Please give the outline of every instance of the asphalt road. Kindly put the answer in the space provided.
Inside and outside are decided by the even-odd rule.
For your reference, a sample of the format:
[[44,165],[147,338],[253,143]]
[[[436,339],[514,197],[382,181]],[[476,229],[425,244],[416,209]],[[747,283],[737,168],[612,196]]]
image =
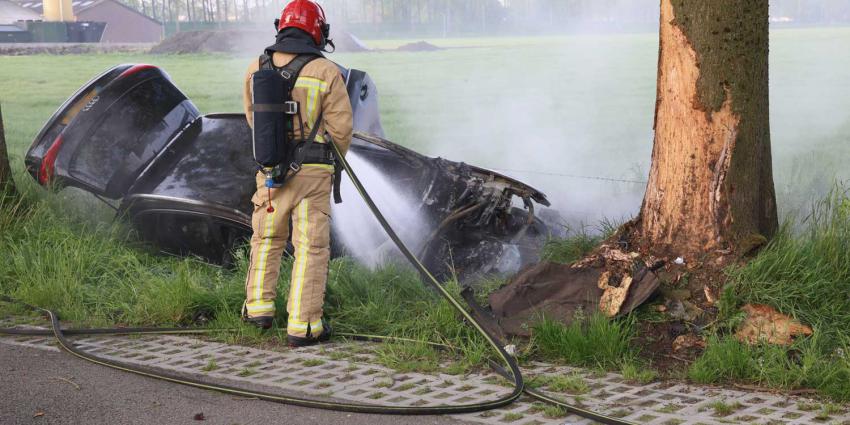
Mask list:
[[[227,425],[316,424],[377,425],[402,424],[440,425],[461,423],[446,417],[407,417],[354,414],[316,410],[255,400],[243,399],[116,371],[80,360],[62,352],[52,352],[0,343],[0,424],[110,424],[218,424]],[[203,413],[204,421],[195,420],[195,415]]]

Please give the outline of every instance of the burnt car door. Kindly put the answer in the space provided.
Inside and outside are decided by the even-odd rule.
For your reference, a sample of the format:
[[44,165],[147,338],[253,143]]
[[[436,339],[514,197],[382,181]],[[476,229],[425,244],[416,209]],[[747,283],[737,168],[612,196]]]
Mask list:
[[251,131],[243,114],[213,114],[199,117],[177,135],[174,139],[140,175],[120,206],[119,213],[127,216],[141,237],[164,251],[180,255],[195,255],[214,263],[230,264],[233,247],[251,236],[250,218],[253,206],[251,198],[256,188],[254,178],[257,168],[251,153]]
[[198,110],[172,82],[164,71],[152,65],[119,65],[91,81],[67,101],[47,123],[27,153],[26,161],[29,172],[42,184],[50,183],[59,187],[74,186],[109,199],[121,199],[141,172],[157,155],[175,135],[200,115]]

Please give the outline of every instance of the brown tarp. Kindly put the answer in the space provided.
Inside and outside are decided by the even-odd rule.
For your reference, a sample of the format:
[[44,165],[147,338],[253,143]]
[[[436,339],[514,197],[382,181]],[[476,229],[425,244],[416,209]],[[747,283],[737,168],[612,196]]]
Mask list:
[[[504,287],[490,295],[489,301],[495,318],[506,333],[511,335],[528,336],[534,324],[544,316],[568,324],[573,320],[577,311],[592,312],[597,310],[603,291],[599,286],[600,277],[606,269],[595,267],[575,267],[568,265],[549,262],[542,262],[523,269]],[[645,302],[659,286],[659,281],[654,273],[644,268],[636,273],[628,294],[620,310],[620,314],[626,314]]]

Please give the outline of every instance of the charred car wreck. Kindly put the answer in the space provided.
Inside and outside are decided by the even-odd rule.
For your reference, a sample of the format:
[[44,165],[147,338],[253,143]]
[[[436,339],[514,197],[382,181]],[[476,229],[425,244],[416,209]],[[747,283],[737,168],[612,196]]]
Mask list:
[[[251,155],[251,132],[243,114],[201,114],[197,108],[173,83],[164,71],[152,65],[119,65],[98,76],[69,98],[47,122],[26,154],[27,171],[42,185],[80,188],[113,205],[130,222],[142,238],[166,252],[181,255],[195,255],[213,263],[229,263],[233,249],[250,238],[251,198],[255,189],[254,172],[258,169]],[[438,158],[430,158],[383,139],[374,84],[364,72],[340,68],[346,78],[354,113],[355,136],[348,154],[378,170],[409,202],[428,230],[414,234],[422,260],[440,275],[455,273],[462,277],[494,272],[509,272],[536,260],[538,249],[549,234],[549,227],[534,214],[536,204],[549,205],[545,195],[527,185],[506,176],[474,166]],[[362,247],[348,246],[337,224],[332,225],[334,255],[353,254]],[[345,206],[362,202],[347,193]],[[364,184],[371,190],[369,176],[363,176]]]

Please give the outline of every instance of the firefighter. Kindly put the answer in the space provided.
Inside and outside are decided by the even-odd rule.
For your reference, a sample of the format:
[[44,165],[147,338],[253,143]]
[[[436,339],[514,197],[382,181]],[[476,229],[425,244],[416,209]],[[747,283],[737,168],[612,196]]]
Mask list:
[[[288,315],[287,330],[289,347],[308,346],[328,339],[331,330],[323,318],[323,308],[330,253],[329,241],[331,208],[330,203],[334,166],[323,160],[312,160],[309,155],[297,172],[290,172],[282,187],[267,189],[264,175],[258,172],[253,214],[250,265],[246,282],[246,299],[243,315],[245,321],[263,329],[270,329],[275,313],[276,287],[278,280],[282,255],[286,247],[291,223],[294,258],[287,308]],[[291,100],[298,103],[298,123],[291,126],[296,138],[305,139],[310,134],[316,134],[314,145],[330,150],[328,135],[345,154],[352,139],[352,111],[344,80],[338,67],[322,55],[328,40],[329,28],[322,7],[309,0],[296,0],[288,3],[276,25],[278,32],[275,44],[265,50],[271,57],[275,69],[284,67],[301,54],[318,56],[302,67],[291,94]],[[248,122],[253,128],[252,76],[261,65],[256,59],[249,67],[244,88],[244,106]],[[314,133],[314,126],[320,126]]]

